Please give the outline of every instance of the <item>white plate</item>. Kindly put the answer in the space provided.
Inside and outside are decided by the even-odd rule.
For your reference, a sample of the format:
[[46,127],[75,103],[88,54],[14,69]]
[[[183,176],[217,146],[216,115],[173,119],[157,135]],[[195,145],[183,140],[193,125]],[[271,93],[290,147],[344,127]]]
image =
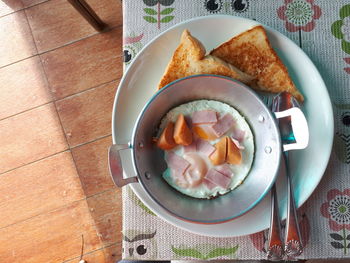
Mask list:
[[[176,25],[159,35],[147,45],[143,49],[135,58],[120,83],[116,97],[113,110],[112,131],[114,143],[124,143],[130,141],[133,127],[137,117],[142,108],[156,91],[158,83],[171,57],[179,42],[182,31],[187,29],[204,44],[205,48],[209,51],[234,36],[258,24],[258,22],[238,17],[218,15],[192,19]],[[333,139],[333,116],[331,104],[327,90],[323,81],[315,66],[302,50],[288,38],[269,27],[265,27],[272,45],[287,67],[291,76],[297,87],[305,96],[304,111],[310,128],[310,141],[307,149],[291,153],[292,176],[296,201],[298,208],[305,202],[317,186],[323,175],[330,156]],[[220,237],[230,237],[251,234],[268,228],[270,215],[270,197],[268,196],[249,212],[234,220],[225,223],[208,225],[186,222],[176,218],[163,209],[147,195],[140,184],[135,183],[130,185],[139,198],[155,213],[160,217],[170,223],[185,230],[202,235]],[[132,164],[131,151],[123,151],[122,159],[125,178],[136,176]],[[277,181],[278,194],[281,209],[286,207],[286,181],[280,176]],[[282,209],[285,218],[286,209]]]

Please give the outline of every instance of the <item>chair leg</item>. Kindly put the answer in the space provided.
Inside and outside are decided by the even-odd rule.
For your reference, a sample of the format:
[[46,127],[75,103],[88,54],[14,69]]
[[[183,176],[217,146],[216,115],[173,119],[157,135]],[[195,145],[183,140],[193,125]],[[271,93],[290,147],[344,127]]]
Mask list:
[[86,2],[85,0],[68,0],[69,3],[89,22],[89,24],[95,28],[95,30],[100,31],[100,32],[104,30],[106,26],[103,22],[97,15],[93,10]]

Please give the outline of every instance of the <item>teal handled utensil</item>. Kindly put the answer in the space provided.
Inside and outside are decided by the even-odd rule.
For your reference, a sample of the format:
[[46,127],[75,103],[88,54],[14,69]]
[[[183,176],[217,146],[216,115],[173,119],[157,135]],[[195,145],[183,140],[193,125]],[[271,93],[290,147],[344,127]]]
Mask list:
[[278,120],[283,147],[283,153],[286,169],[287,185],[288,189],[287,191],[288,195],[287,202],[288,202],[287,209],[287,214],[284,245],[285,244],[284,250],[286,258],[293,258],[301,254],[303,250],[303,246],[298,221],[291,177],[291,171],[289,163],[289,151],[303,149],[307,147],[309,140],[309,131],[306,119],[296,99],[288,92],[281,93],[273,99],[272,110]]

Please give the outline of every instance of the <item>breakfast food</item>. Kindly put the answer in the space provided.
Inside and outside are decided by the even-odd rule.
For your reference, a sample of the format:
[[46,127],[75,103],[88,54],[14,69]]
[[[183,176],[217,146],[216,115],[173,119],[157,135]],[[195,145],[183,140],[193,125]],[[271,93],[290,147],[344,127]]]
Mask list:
[[[248,174],[253,163],[254,151],[253,135],[246,121],[235,109],[224,103],[211,100],[198,100],[183,104],[169,111],[161,121],[160,130],[157,141],[157,146],[165,152],[165,158],[168,168],[164,171],[163,176],[167,183],[183,194],[197,198],[212,198],[229,192],[242,183]],[[158,90],[175,80],[185,77],[198,74],[213,74],[227,76],[242,82],[259,91],[276,93],[287,91],[300,101],[304,100],[302,94],[297,90],[290,77],[286,68],[270,44],[264,28],[261,26],[257,26],[229,40],[213,50],[207,56],[205,49],[199,40],[192,36],[188,30],[183,31],[179,45],[175,51],[158,85]]]
[[180,43],[173,55],[168,65],[158,86],[158,90],[173,81],[188,76],[198,74],[213,74],[231,77],[240,81],[246,84],[250,83],[253,78],[237,69],[231,65],[218,58],[209,55],[205,56],[206,51],[201,42],[192,36],[188,30],[184,30],[181,37]]
[[301,102],[304,100],[303,96],[296,88],[288,73],[287,69],[271,46],[266,34],[265,29],[261,26],[257,26],[238,35],[211,51],[209,55],[205,55],[206,51],[201,42],[192,36],[187,29],[182,34],[180,42],[171,59],[158,85],[158,90],[173,81],[187,76],[199,74],[213,74],[227,76],[242,82],[255,90],[276,93],[286,91],[290,93]]
[[186,146],[191,144],[193,140],[191,131],[186,122],[183,114],[180,114],[177,119],[176,122],[174,130],[174,134],[173,137],[176,143],[180,145],[184,145]]
[[277,93],[284,91],[291,93],[296,98],[300,101],[303,101],[303,96],[296,88],[291,79],[286,68],[271,46],[267,36],[265,30],[262,26],[257,26],[247,31],[246,31],[239,35],[232,38],[210,52],[210,54],[219,58],[231,64],[255,79],[257,85],[257,89],[268,92]]
[[177,145],[175,141],[173,136],[174,132],[174,123],[172,122],[168,122],[166,127],[164,128],[162,133],[158,140],[157,141],[157,146],[162,149],[165,150],[169,150],[173,148]]
[[241,184],[250,171],[254,156],[254,146],[253,135],[245,119],[231,106],[222,102],[211,100],[198,100],[183,104],[169,111],[162,120],[160,126],[160,130],[158,135],[157,146],[164,151],[164,157],[168,167],[163,173],[163,177],[169,185],[173,187],[180,192],[186,195],[197,198],[212,198],[227,193]]

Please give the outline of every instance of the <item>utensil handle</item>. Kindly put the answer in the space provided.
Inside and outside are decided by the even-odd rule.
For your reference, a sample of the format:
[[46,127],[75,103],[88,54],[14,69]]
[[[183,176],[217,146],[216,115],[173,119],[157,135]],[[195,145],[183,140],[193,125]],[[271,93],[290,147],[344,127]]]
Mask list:
[[283,258],[283,244],[281,238],[281,229],[279,215],[278,202],[276,190],[276,185],[274,184],[271,190],[271,209],[270,226],[268,240],[268,244],[267,255],[269,260],[275,261],[282,260]]
[[286,151],[299,149],[303,149],[307,147],[309,139],[308,126],[307,121],[304,114],[303,113],[300,108],[294,107],[292,108],[278,112],[274,112],[277,119],[285,118],[286,117],[290,117],[293,135],[295,139],[296,143],[284,144],[283,147],[283,151]]
[[284,151],[284,158],[286,165],[287,188],[288,200],[286,225],[285,240],[285,253],[288,258],[294,258],[302,253],[303,247],[298,220],[298,219],[293,190],[289,169],[288,160],[288,153]]
[[138,178],[137,177],[123,178],[123,171],[122,164],[119,151],[122,150],[129,149],[131,148],[130,143],[128,144],[115,144],[110,146],[108,150],[108,154],[109,170],[111,177],[115,185],[119,187],[122,187],[130,183],[138,182]]

